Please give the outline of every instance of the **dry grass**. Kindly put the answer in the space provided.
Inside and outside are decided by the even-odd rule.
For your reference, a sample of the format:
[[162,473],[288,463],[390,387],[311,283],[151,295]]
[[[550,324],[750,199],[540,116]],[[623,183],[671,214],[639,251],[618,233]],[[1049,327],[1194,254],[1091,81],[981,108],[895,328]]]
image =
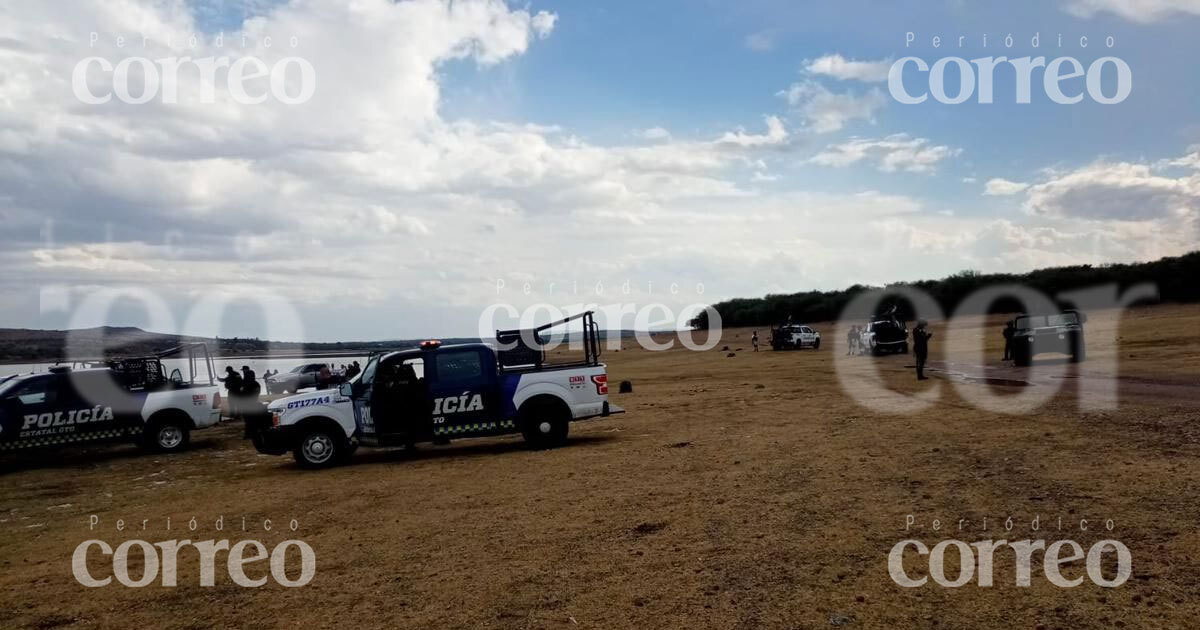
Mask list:
[[[1200,611],[1199,465],[1200,307],[1158,307],[1133,312],[1120,326],[1120,346],[1101,347],[1102,332],[1116,323],[1101,315],[1090,321],[1091,358],[1063,382],[1082,383],[1116,377],[1121,398],[1116,410],[1081,410],[1074,387],[1066,387],[1033,415],[1000,415],[971,406],[944,377],[917,384],[903,357],[853,358],[861,366],[878,364],[889,389],[907,394],[941,386],[941,396],[930,408],[912,415],[880,414],[854,403],[832,372],[836,333],[827,324],[821,351],[750,353],[749,330],[728,330],[721,344],[741,352],[608,352],[611,383],[631,379],[634,393],[612,396],[628,415],[574,426],[569,447],[547,452],[527,452],[516,438],[458,442],[408,455],[385,451],[361,451],[351,466],[318,473],[300,472],[289,459],[257,455],[232,425],[196,435],[196,448],[175,458],[144,456],[129,447],[100,448],[0,461],[0,619],[17,628],[135,627],[676,628],[982,628],[1191,628]],[[1009,556],[998,556],[995,587],[901,589],[888,578],[885,556],[897,540],[1031,538],[1028,523],[1036,514],[1046,530],[1061,517],[1069,528],[1089,518],[1091,531],[1061,533],[1085,545],[1112,536],[1132,550],[1134,578],[1121,588],[1054,588],[1035,570],[1032,588],[1016,588]],[[183,556],[179,587],[84,589],[70,575],[71,552],[83,540],[254,538],[270,543],[295,536],[311,544],[318,556],[318,575],[307,588],[234,587],[218,563],[216,587],[199,588],[194,557]],[[949,331],[934,323],[933,359],[982,373],[1013,374],[1013,370],[974,364],[969,356],[940,356]],[[962,333],[983,335],[993,365],[1001,347],[996,322],[963,321]],[[246,521],[299,519],[299,532],[229,531]],[[948,524],[969,521],[963,532],[932,532],[933,518]],[[147,531],[115,531],[118,517],[138,527],[149,518]],[[1018,523],[1009,535],[995,531],[1009,515]],[[903,532],[907,514],[915,514],[922,529]],[[192,515],[202,522],[195,534],[181,529]],[[227,530],[214,533],[211,522],[223,514]],[[87,530],[90,513],[103,519],[95,533]],[[1113,533],[1096,531],[1108,517],[1116,521]],[[1031,536],[1057,540],[1055,530]]]

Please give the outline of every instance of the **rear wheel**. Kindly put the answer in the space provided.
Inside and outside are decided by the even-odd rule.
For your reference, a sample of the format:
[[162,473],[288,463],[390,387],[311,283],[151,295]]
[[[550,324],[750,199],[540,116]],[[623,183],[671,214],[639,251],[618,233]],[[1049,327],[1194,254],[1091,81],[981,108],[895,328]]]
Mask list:
[[142,446],[148,450],[165,453],[179,452],[186,449],[190,441],[190,422],[181,415],[172,414],[152,418],[145,428]]
[[544,449],[557,447],[562,445],[566,442],[569,429],[569,412],[561,402],[539,401],[533,401],[523,406],[521,412],[521,423],[523,436],[526,442],[534,449]]

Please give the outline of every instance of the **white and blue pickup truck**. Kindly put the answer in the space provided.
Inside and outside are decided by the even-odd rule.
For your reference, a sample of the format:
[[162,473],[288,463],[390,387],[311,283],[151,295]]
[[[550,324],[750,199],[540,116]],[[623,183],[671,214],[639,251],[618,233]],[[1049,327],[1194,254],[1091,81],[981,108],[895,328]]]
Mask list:
[[[202,344],[190,344],[158,355],[96,362],[80,369],[64,366],[51,368],[48,372],[15,376],[0,382],[0,452],[61,447],[103,441],[132,441],[151,451],[168,452],[183,450],[188,444],[191,431],[211,427],[219,422],[221,410],[220,386],[213,377],[212,362]],[[185,379],[178,368],[166,374],[162,357],[186,353],[186,366],[190,367],[190,378]],[[209,369],[206,377],[197,376],[199,366]]]
[[[358,446],[411,446],[419,442],[445,443],[451,439],[520,434],[535,448],[557,447],[566,441],[570,422],[624,412],[608,401],[607,370],[598,359],[600,349],[597,328],[590,311],[528,331],[497,331],[498,349],[484,343],[445,345],[428,341],[413,349],[384,353],[371,357],[361,373],[341,387],[277,399],[269,404],[265,415],[247,418],[246,433],[260,452],[281,455],[291,451],[300,467],[323,468],[346,460]],[[539,332],[578,319],[584,321],[582,360],[548,365]]]

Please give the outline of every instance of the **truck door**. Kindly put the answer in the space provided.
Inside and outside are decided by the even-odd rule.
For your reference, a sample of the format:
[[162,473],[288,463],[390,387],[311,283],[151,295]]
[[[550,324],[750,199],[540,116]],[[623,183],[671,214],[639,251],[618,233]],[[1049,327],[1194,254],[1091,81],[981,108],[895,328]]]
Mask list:
[[387,436],[396,439],[418,440],[429,437],[429,416],[430,403],[427,379],[425,378],[424,359],[418,356],[401,356],[382,361],[375,374],[371,405],[371,412],[377,433],[382,437]]
[[501,412],[496,360],[491,352],[483,348],[452,349],[438,350],[425,365],[430,385],[432,431],[435,437],[449,437],[496,432]]
[[60,379],[59,375],[49,374],[31,378],[8,392],[2,402],[4,406],[5,425],[2,430],[5,440],[24,441],[49,444],[60,441],[60,428],[53,425],[54,413],[60,410],[59,389]]

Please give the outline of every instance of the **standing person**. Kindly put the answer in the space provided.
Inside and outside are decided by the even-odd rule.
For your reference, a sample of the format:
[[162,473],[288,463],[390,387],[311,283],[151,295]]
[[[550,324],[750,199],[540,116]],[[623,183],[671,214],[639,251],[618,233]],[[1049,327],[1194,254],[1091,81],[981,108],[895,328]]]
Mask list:
[[858,325],[852,325],[847,332],[847,356],[854,354],[856,349],[858,336]]
[[218,378],[224,384],[227,390],[227,397],[226,395],[228,413],[231,418],[236,417],[240,411],[238,402],[242,394],[243,388],[242,377],[230,366],[226,366],[226,378]]
[[913,332],[913,339],[914,351],[916,359],[917,380],[929,380],[924,374],[924,368],[926,363],[928,352],[928,341],[933,335],[926,330],[927,322],[923,319],[918,321],[917,325]]
[[257,381],[255,372],[249,367],[245,365],[241,367],[242,372],[243,394],[247,397],[257,397],[261,390],[261,387]]
[[239,406],[239,410],[244,416],[249,413],[255,413],[259,405],[259,395],[261,391],[261,387],[257,381],[255,372],[245,364],[242,368],[242,400]]
[[332,377],[332,372],[327,364],[322,364],[318,374],[318,389],[327,389]]
[[758,338],[757,331],[753,331],[751,342],[752,341],[753,349],[754,353],[759,351],[758,342]]
[[1015,320],[1009,320],[1006,325],[1003,331],[1004,343],[1004,355],[1003,360],[1008,362],[1012,357],[1012,346],[1015,329]]

